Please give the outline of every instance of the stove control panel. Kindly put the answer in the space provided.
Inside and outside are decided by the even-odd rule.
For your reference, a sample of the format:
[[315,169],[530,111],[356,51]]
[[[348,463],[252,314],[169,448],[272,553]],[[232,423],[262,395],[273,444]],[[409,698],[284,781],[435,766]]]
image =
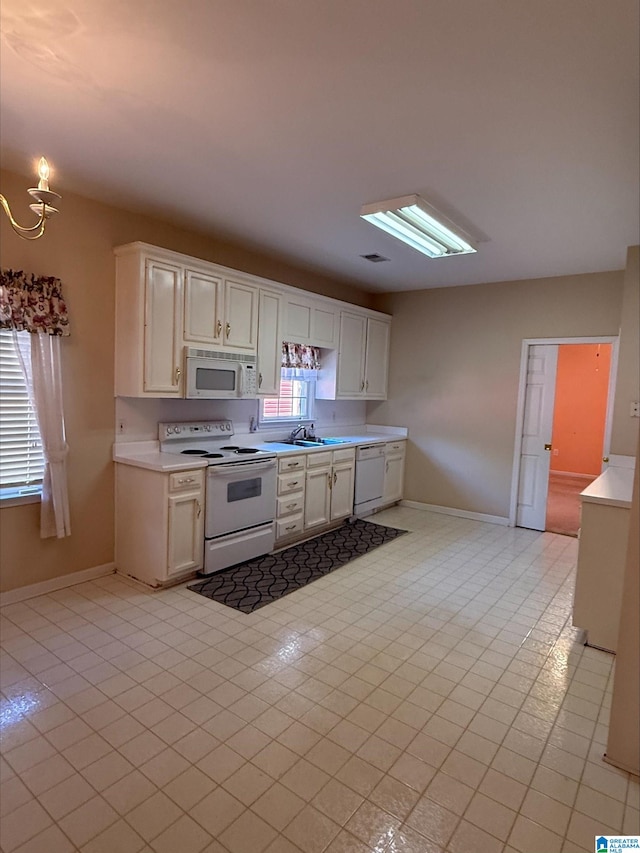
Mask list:
[[174,423],[162,423],[158,424],[159,438],[161,442],[180,439],[197,438],[198,436],[215,437],[228,437],[234,434],[232,421],[227,420],[219,421],[190,422]]

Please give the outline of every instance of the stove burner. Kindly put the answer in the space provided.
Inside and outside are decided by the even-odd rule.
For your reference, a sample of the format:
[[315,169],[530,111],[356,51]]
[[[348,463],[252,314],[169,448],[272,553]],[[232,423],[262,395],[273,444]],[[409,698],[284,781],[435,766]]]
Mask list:
[[219,449],[221,449],[227,451],[238,451],[240,448],[237,446],[224,446]]
[[235,451],[239,454],[249,454],[258,453],[259,451],[258,449],[250,448],[239,448]]
[[225,454],[219,453],[205,453],[203,458],[223,458]]
[[181,454],[188,455],[195,455],[204,456],[208,455],[206,450],[196,449],[187,449],[189,450],[185,450],[181,451]]

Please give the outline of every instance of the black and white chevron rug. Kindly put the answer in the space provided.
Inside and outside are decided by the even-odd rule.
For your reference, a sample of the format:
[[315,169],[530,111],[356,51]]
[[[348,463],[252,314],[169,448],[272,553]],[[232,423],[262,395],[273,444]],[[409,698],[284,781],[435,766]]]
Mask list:
[[357,519],[317,537],[285,549],[277,553],[253,559],[216,573],[188,587],[192,591],[246,613],[250,613],[310,583],[353,560],[407,532],[406,531]]

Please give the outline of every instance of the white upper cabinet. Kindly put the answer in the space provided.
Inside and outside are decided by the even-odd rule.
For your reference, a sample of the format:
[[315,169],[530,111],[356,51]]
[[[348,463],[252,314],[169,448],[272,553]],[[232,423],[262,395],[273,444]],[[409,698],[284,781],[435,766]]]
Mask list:
[[369,399],[386,399],[387,389],[390,338],[390,323],[385,320],[380,320],[371,317],[367,319],[367,328],[365,352],[365,383],[364,394]]
[[286,297],[284,331],[283,340],[327,348],[334,348],[337,343],[338,314],[332,304],[313,300],[300,296],[291,296]]
[[222,318],[223,284],[222,278],[187,268],[184,273],[184,286],[185,290],[184,307],[184,342],[196,344],[200,343],[212,346],[220,345],[222,341],[223,322]]
[[257,363],[258,373],[258,395],[275,395],[279,393],[281,369],[281,338],[280,334],[281,296],[275,292],[261,289],[259,296],[259,312]]
[[340,347],[338,363],[337,396],[351,398],[365,396],[365,360],[367,320],[366,316],[343,311],[341,315],[340,332]]
[[390,320],[372,316],[368,313],[344,310],[340,316],[340,344],[338,353],[324,357],[316,394],[319,399],[385,399],[387,394],[387,384],[390,336]]
[[390,320],[386,315],[319,296],[161,248],[138,242],[116,247],[116,299],[115,396],[184,397],[184,347],[254,354],[258,357],[259,394],[275,395],[279,390],[282,340],[316,346],[324,349],[316,396],[321,399],[384,399],[386,395]]
[[229,349],[252,352],[256,352],[257,348],[258,314],[258,289],[253,285],[226,276],[224,292],[223,346]]

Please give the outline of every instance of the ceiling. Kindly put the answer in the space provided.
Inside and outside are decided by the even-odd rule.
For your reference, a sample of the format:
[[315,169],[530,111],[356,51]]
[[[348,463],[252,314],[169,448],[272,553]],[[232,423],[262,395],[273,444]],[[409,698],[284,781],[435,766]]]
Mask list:
[[[627,246],[639,242],[638,0],[173,0],[1,0],[2,36],[0,55],[2,165],[25,175],[42,152],[53,166],[52,189],[75,192],[221,237],[372,291],[404,290],[623,269]],[[429,260],[358,218],[361,204],[418,192],[481,242],[478,254]],[[380,252],[389,262],[372,264],[359,256]]]

